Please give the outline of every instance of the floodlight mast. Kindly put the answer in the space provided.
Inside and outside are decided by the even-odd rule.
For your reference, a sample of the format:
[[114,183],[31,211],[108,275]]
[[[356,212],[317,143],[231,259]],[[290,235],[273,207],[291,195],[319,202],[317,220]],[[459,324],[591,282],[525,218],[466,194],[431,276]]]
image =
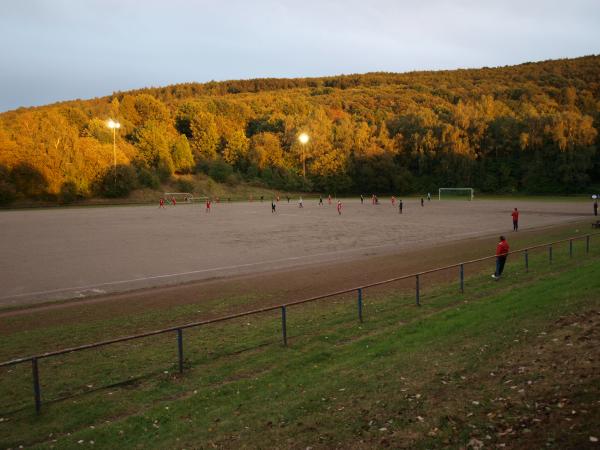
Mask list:
[[111,119],[109,119],[107,123],[108,128],[112,129],[113,131],[113,167],[114,177],[115,189],[116,187],[116,130],[120,128],[120,123],[116,122]]
[[305,146],[308,142],[310,138],[308,134],[304,132],[299,135],[298,139],[301,145],[302,149],[302,155],[303,173],[303,177],[306,178],[306,174],[305,155]]

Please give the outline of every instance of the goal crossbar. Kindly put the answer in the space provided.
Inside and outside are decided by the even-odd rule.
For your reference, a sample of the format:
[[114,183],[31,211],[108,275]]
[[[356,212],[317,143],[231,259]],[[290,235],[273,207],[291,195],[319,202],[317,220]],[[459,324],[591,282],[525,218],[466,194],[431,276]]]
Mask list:
[[474,189],[472,188],[439,188],[438,193],[438,199],[441,200],[442,198],[442,193],[444,192],[465,193],[465,197],[467,195],[469,200],[473,200],[474,196]]
[[163,198],[167,199],[178,198],[178,199],[183,197],[184,201],[189,203],[193,203],[195,199],[193,193],[181,192],[166,192],[162,195],[164,196]]

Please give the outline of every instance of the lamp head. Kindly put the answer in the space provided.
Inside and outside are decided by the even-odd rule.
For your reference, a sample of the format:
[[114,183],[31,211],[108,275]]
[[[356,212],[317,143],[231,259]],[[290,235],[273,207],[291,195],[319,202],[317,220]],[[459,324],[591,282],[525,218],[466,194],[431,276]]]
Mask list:
[[120,123],[116,122],[111,119],[109,119],[107,123],[107,126],[112,129],[119,129],[120,127]]
[[298,139],[301,144],[305,144],[309,141],[309,137],[308,134],[305,133],[301,133],[298,138]]

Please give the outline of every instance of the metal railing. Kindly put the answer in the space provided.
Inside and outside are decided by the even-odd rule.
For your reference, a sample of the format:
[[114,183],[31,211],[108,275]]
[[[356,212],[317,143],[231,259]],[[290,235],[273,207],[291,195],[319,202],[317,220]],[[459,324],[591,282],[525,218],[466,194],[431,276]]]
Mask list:
[[[287,347],[287,308],[298,305],[357,291],[357,304],[358,320],[363,323],[363,290],[370,288],[404,280],[415,278],[415,305],[420,307],[421,287],[421,280],[424,275],[430,274],[454,268],[459,268],[459,291],[464,294],[465,273],[464,269],[466,265],[497,258],[493,255],[397,277],[295,301],[283,304],[256,309],[203,321],[194,322],[134,335],[117,338],[15,359],[0,363],[0,368],[30,362],[32,370],[32,379],[35,408],[38,414],[41,409],[41,395],[38,360],[96,348],[157,335],[175,332],[177,337],[178,363],[179,372],[183,374],[184,366],[183,337],[183,330],[277,310],[281,310],[282,344]],[[523,254],[526,273],[529,271],[529,254],[532,249],[548,248],[548,260],[551,265],[553,261],[553,245],[569,242],[569,256],[573,258],[573,241],[585,239],[585,253],[589,254],[591,237],[600,235],[600,233],[593,233],[537,245],[509,252],[507,255]]]

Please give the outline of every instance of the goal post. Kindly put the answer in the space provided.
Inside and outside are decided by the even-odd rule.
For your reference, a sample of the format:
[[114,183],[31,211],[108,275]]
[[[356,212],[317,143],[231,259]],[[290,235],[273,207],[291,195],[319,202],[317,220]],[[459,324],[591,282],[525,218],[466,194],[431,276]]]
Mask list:
[[179,202],[192,203],[193,203],[195,199],[193,194],[191,193],[179,192],[165,192],[163,198],[166,200],[170,200],[174,199]]
[[442,198],[447,199],[466,199],[470,201],[474,198],[474,188],[439,188],[438,195],[438,199],[442,201]]

